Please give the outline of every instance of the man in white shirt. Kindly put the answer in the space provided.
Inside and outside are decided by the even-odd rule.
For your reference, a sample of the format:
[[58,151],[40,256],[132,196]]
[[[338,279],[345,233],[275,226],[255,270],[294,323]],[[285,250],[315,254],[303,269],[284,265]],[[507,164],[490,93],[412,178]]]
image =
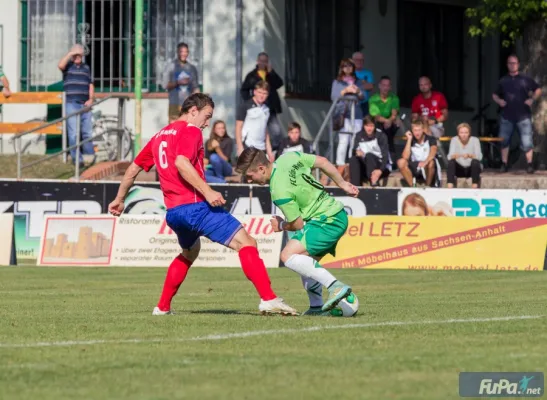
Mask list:
[[419,178],[422,177],[426,182],[427,186],[431,186],[439,172],[439,169],[436,162],[437,146],[437,141],[433,136],[425,135],[424,125],[421,120],[412,121],[411,128],[412,132],[406,132],[407,142],[400,158],[397,163],[398,167],[408,186],[413,186],[413,177]]
[[270,111],[266,103],[269,93],[269,84],[265,81],[260,81],[255,84],[252,98],[242,103],[238,108],[236,115],[236,138],[237,152],[238,156],[248,147],[253,147],[265,151],[270,161],[273,162],[274,158],[269,134],[267,126],[270,115]]

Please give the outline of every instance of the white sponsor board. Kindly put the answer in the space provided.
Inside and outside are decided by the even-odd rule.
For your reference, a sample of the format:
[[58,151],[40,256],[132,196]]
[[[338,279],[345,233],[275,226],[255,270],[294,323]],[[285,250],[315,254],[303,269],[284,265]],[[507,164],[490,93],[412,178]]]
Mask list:
[[404,188],[399,191],[398,198],[398,215],[422,215],[427,210],[428,215],[444,216],[503,217],[538,218],[547,217],[547,190],[512,190],[498,189],[494,190],[452,189],[429,189]]
[[[99,216],[65,217],[47,217],[44,223],[43,239],[40,250],[39,265],[91,265],[157,267],[167,267],[181,251],[176,234],[167,225],[163,215],[124,215],[118,218]],[[257,241],[259,252],[267,267],[278,267],[282,241],[282,233],[274,233],[269,222],[270,215],[244,215],[236,217],[244,227]],[[201,252],[193,265],[204,267],[239,267],[240,263],[238,253],[217,243],[212,242],[205,238],[201,238]],[[110,226],[113,234],[108,234]]]
[[10,265],[11,255],[13,248],[13,214],[0,214],[0,226],[2,226],[2,229],[0,229],[0,265],[5,266]]

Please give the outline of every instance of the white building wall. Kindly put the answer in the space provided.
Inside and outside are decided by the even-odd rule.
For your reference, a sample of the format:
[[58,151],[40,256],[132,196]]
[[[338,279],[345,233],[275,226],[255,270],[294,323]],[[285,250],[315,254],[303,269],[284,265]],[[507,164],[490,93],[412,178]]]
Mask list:
[[[213,96],[216,105],[214,119],[222,119],[226,121],[229,134],[233,137],[235,129],[235,108],[238,84],[255,65],[257,53],[264,50],[269,53],[273,68],[283,77],[285,76],[285,0],[243,1],[243,29],[242,76],[236,78],[236,0],[204,0],[203,79],[204,90]],[[377,0],[361,0],[361,44],[364,48],[365,62],[377,78],[384,74],[392,76],[397,89],[397,1],[389,1],[386,16],[380,16]],[[2,49],[4,70],[11,83],[12,90],[19,91],[21,56],[20,32],[21,8],[19,0],[2,0],[3,4],[0,22],[4,30]],[[283,112],[280,116],[283,127],[294,119],[303,125],[303,135],[308,138],[314,138],[330,106],[330,102],[289,99],[285,97],[285,87],[279,91],[282,100]],[[143,144],[167,122],[167,99],[143,99],[142,133]],[[478,94],[479,78],[477,74],[478,53],[476,40],[467,39],[465,48],[466,104],[476,109],[479,103]],[[483,104],[488,101],[499,77],[497,41],[493,39],[485,39],[483,47]],[[43,118],[46,114],[46,105],[4,105],[4,116],[6,122],[23,122],[36,118]],[[476,112],[450,110],[449,133],[458,122],[468,119]],[[126,103],[126,125],[134,132],[135,109],[133,99]],[[116,100],[110,100],[97,108],[106,114],[116,114]],[[13,149],[13,145],[5,144],[10,135],[0,135],[3,139],[4,151]],[[44,143],[33,147],[33,152],[44,152]],[[491,106],[490,115],[495,117],[495,109]],[[207,129],[203,136],[210,135]],[[453,0],[452,4],[461,0]]]

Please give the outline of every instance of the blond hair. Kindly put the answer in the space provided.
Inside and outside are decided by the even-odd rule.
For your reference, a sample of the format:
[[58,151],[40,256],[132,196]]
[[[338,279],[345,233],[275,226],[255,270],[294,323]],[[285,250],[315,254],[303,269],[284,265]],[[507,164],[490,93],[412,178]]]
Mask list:
[[467,128],[470,134],[471,134],[471,127],[468,123],[464,122],[465,123],[459,123],[461,124],[457,125],[456,130],[457,134],[459,133],[460,129],[465,128]]

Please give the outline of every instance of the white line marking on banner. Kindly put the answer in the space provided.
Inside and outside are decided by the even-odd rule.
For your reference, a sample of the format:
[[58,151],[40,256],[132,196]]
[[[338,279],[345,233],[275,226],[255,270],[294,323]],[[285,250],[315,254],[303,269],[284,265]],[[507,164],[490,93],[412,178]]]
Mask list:
[[[371,323],[351,324],[329,325],[321,325],[302,328],[252,331],[201,336],[186,338],[145,338],[110,340],[81,340],[49,342],[23,343],[0,343],[0,348],[32,348],[55,347],[85,346],[105,344],[130,344],[153,343],[185,342],[204,341],[213,341],[272,335],[281,335],[342,329],[354,329],[393,326],[432,325],[471,323],[498,322],[539,319],[544,317],[540,315],[538,316],[514,316],[483,318],[458,319],[438,320],[412,321],[390,321]],[[175,317],[166,316],[162,318],[177,318]]]

